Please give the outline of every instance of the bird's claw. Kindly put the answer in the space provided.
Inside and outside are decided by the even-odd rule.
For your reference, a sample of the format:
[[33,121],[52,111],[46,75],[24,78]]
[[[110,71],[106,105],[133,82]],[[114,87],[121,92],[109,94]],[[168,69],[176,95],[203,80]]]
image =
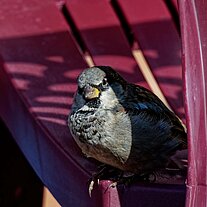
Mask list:
[[115,181],[110,184],[108,186],[105,190],[104,192],[107,193],[105,192],[111,188],[115,188],[118,184],[118,183],[119,182]]
[[90,197],[91,197],[92,191],[94,188],[95,181],[97,181],[98,186],[99,185],[99,181],[101,180],[95,178],[91,178],[91,180],[89,184],[88,192]]
[[89,185],[88,192],[90,197],[91,197],[92,189],[93,191],[94,183],[95,183],[94,180],[91,180],[90,184]]
[[113,188],[117,186],[118,184],[118,182],[116,181],[114,182],[113,182],[108,186],[108,190],[110,188]]

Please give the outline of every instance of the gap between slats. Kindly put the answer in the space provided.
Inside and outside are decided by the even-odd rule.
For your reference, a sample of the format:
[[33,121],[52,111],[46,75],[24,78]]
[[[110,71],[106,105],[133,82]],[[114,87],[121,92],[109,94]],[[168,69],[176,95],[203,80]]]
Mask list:
[[178,32],[179,36],[181,36],[180,27],[179,15],[178,6],[176,2],[175,1],[177,0],[164,0],[165,3],[167,8],[168,9],[170,14],[171,14],[172,19]]

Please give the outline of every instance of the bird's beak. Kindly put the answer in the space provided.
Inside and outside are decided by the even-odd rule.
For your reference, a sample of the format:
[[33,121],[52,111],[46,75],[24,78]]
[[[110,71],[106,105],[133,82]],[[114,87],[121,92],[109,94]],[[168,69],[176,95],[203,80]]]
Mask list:
[[84,89],[84,95],[85,99],[91,99],[98,98],[100,94],[100,90],[98,88],[90,86],[86,86]]

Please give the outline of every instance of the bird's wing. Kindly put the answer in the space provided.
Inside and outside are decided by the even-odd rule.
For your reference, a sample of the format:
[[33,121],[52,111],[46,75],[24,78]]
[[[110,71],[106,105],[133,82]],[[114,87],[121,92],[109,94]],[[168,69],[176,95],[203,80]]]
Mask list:
[[181,122],[175,114],[167,108],[159,98],[154,94],[150,91],[140,86],[132,85],[134,84],[130,84],[127,86],[126,95],[126,99],[124,107],[127,112],[135,117],[135,121],[137,119],[143,119],[143,124],[146,120],[147,121],[153,125],[154,123],[158,128],[157,123],[161,123],[161,128],[164,123],[169,125],[172,138],[175,137],[182,143],[182,147],[183,149],[187,148],[187,138],[185,130]]

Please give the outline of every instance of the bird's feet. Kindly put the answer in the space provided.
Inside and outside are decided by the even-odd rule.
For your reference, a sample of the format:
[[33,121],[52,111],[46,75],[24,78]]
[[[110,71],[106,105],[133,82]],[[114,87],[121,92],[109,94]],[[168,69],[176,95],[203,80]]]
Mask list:
[[92,176],[89,181],[89,186],[88,190],[90,198],[94,187],[95,184],[99,184],[99,181],[102,180],[110,180],[113,182],[107,187],[106,191],[107,190],[118,185],[128,186],[135,182],[145,182],[150,183],[155,182],[156,178],[156,174],[152,173],[148,174],[142,174],[140,175],[131,173],[127,173],[122,171],[118,169],[105,164],[103,164],[98,167],[98,172],[92,175]]
[[120,170],[105,164],[103,164],[98,167],[98,171],[92,175],[92,176],[89,181],[89,186],[88,190],[90,198],[91,196],[91,194],[95,184],[99,184],[99,181],[102,180],[110,180],[114,182],[108,186],[111,187],[115,187],[119,182],[119,181],[123,174],[123,171]]

